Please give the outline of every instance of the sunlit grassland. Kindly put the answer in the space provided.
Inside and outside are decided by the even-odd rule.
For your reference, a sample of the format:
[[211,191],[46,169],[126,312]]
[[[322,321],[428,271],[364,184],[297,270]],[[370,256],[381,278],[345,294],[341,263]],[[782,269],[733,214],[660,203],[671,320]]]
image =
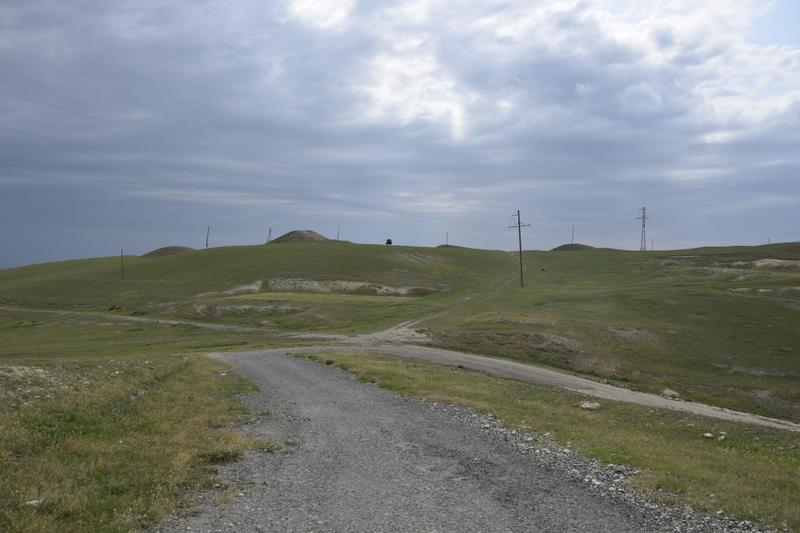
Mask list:
[[[742,519],[756,520],[774,527],[800,529],[800,507],[796,504],[800,490],[800,442],[796,433],[722,421],[666,410],[648,408],[619,402],[603,401],[599,411],[582,410],[576,405],[587,396],[539,385],[491,377],[471,371],[374,355],[338,353],[325,353],[306,356],[348,370],[360,378],[385,388],[435,401],[461,405],[493,415],[514,427],[525,428],[540,434],[549,433],[554,442],[605,463],[626,464],[641,469],[640,475],[630,478],[634,486],[645,493],[670,504],[687,505],[713,513],[719,510]],[[703,438],[705,432],[713,433],[714,439]],[[725,440],[717,440],[723,431],[727,434]]]

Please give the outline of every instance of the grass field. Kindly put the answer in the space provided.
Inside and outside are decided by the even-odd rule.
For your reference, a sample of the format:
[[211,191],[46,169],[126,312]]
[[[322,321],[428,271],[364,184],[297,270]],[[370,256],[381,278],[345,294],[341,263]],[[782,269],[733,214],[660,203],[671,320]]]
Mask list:
[[[598,249],[525,253],[527,286],[519,288],[514,254],[457,248],[420,248],[296,242],[276,245],[215,248],[154,257],[125,257],[125,279],[121,279],[119,258],[98,258],[0,270],[0,346],[0,529],[13,531],[86,530],[128,531],[144,528],[213,482],[212,463],[236,458],[248,447],[271,449],[271,443],[252,443],[231,429],[247,417],[234,395],[249,387],[202,353],[301,343],[276,336],[278,332],[369,333],[412,320],[434,345],[567,369],[630,388],[659,393],[668,388],[686,399],[800,422],[800,244],[640,253]],[[574,394],[412,364],[377,360],[370,363],[331,356],[352,370],[393,388],[495,412],[511,423],[553,432],[561,442],[608,462],[637,464],[644,472],[637,481],[644,490],[661,489],[681,501],[800,528],[794,497],[800,491],[796,435],[714,422],[713,428],[737,436],[723,443],[698,441],[696,429],[707,422],[672,413],[653,414],[633,406],[614,404],[593,417],[573,410]],[[196,327],[122,323],[101,317],[108,314],[257,326],[264,333],[211,331]],[[102,315],[24,313],[19,308],[98,312]]]
[[249,417],[235,394],[251,390],[251,386],[199,352],[264,345],[264,337],[215,333],[187,327],[159,327],[105,323],[6,313],[0,315],[0,513],[0,530],[9,532],[82,531],[128,531],[145,529],[184,503],[197,490],[213,487],[215,463],[238,459],[245,449],[274,450],[277,444],[249,439],[232,430]]
[[[141,316],[178,318],[264,327],[268,331],[363,333],[382,329],[419,318],[418,328],[427,329],[434,345],[570,369],[632,388],[659,393],[667,388],[688,399],[800,422],[800,276],[800,244],[641,253],[599,249],[526,253],[526,287],[517,286],[514,254],[458,248],[419,248],[360,245],[341,242],[297,243],[217,248],[152,258],[126,257],[126,279],[120,279],[119,257],[46,264],[0,271],[0,304],[63,309],[80,309]],[[269,282],[285,280],[366,283],[374,285],[322,293],[298,286],[276,290]],[[413,288],[407,295],[376,294],[375,284],[394,289]],[[790,261],[784,265],[757,262],[771,259]]]
[[768,258],[800,260],[800,244],[744,248],[704,249],[679,252],[646,253],[599,250],[527,254],[528,283],[525,288],[507,286],[424,323],[432,330],[437,345],[551,365],[601,377],[619,384],[659,394],[665,387],[678,392],[685,399],[800,421],[800,268],[756,266],[752,262]]

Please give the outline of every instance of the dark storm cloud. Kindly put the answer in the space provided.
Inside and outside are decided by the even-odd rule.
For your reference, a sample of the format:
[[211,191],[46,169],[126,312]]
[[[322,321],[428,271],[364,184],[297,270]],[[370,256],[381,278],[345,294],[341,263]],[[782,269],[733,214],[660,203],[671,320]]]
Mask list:
[[[123,238],[139,249],[194,240],[196,228],[214,222],[227,242],[258,242],[266,226],[331,228],[345,223],[352,238],[378,242],[390,231],[398,242],[437,244],[445,229],[463,228],[463,244],[503,249],[509,214],[519,207],[535,225],[534,247],[548,247],[565,240],[564,229],[577,223],[596,245],[637,245],[636,208],[648,203],[664,246],[749,241],[769,232],[777,239],[797,238],[772,227],[747,230],[761,216],[768,227],[773,214],[797,201],[800,53],[797,48],[755,45],[742,37],[762,8],[751,3],[712,1],[700,7],[676,0],[646,12],[631,2],[447,2],[219,1],[55,2],[33,0],[0,8],[0,183],[3,224],[26,227],[26,246],[12,233],[0,266],[72,255],[102,254]],[[67,254],[44,227],[80,228],[84,243]],[[695,229],[708,220],[698,212],[719,214],[729,231]],[[109,203],[132,216],[112,217]],[[64,209],[51,207],[64,198]]]

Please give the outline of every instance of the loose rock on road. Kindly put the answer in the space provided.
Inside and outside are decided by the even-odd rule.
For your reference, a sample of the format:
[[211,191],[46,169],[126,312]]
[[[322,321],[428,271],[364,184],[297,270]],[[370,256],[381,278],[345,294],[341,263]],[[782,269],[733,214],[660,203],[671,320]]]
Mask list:
[[[234,501],[221,504],[213,491],[187,515],[161,525],[158,531],[481,531],[640,531],[723,530],[708,522],[691,523],[667,517],[657,506],[642,506],[622,498],[612,498],[575,477],[564,476],[564,468],[550,466],[521,451],[502,430],[490,431],[485,417],[460,408],[412,399],[361,382],[340,370],[276,351],[216,355],[232,364],[237,371],[263,389],[244,398],[256,418],[245,431],[277,441],[294,443],[290,453],[248,453],[245,460],[221,467],[220,478],[236,487]],[[575,469],[591,462],[575,455]]]

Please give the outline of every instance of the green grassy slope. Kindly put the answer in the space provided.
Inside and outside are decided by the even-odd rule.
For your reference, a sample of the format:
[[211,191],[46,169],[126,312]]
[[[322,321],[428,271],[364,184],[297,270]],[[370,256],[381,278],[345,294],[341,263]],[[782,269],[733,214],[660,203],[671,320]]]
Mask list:
[[800,420],[800,268],[755,266],[752,261],[770,258],[800,260],[800,244],[755,247],[716,248],[650,253],[597,250],[527,254],[527,287],[510,286],[428,322],[438,344],[522,360],[533,361],[593,374],[619,383],[658,393],[668,387],[687,399]]
[[125,280],[120,280],[120,259],[115,257],[50,263],[0,271],[0,301],[64,307],[94,307],[99,309],[118,302],[140,305],[190,298],[202,293],[221,291],[260,280],[273,278],[300,277],[308,279],[336,279],[396,284],[422,284],[443,285],[457,289],[483,283],[476,271],[491,270],[506,262],[505,254],[461,249],[433,250],[419,248],[374,246],[335,242],[318,243],[285,243],[277,245],[224,247],[193,251],[158,258],[125,257]]
[[[196,250],[158,258],[125,257],[126,279],[120,280],[119,257],[46,264],[0,271],[0,304],[99,311],[263,326],[266,330],[361,332],[378,330],[412,319],[423,318],[419,326],[429,330],[434,344],[576,370],[631,387],[656,392],[669,388],[688,399],[800,421],[800,270],[795,265],[753,264],[760,259],[800,260],[799,244],[640,253],[601,249],[526,253],[526,288],[517,286],[515,254],[457,248],[422,248],[361,245],[332,241],[319,243],[291,243]],[[372,290],[326,294],[263,288],[253,293],[225,294],[227,290],[260,281],[287,278],[360,281],[397,287],[410,286],[429,288],[403,296],[374,295]]]
[[234,395],[252,390],[252,385],[237,377],[225,365],[199,354],[214,350],[243,349],[265,345],[264,335],[214,332],[186,326],[160,326],[114,323],[98,320],[15,312],[0,312],[0,532],[102,531],[107,532],[150,531],[155,523],[188,502],[194,491],[211,489],[215,481],[214,464],[239,458],[245,449],[270,450],[272,443],[248,438],[232,429],[250,419],[248,412]]
[[[125,280],[121,279],[119,257],[53,263],[0,271],[0,303],[25,306],[106,311],[110,309],[117,313],[197,319],[253,325],[265,325],[289,330],[363,331],[390,326],[397,322],[423,316],[447,302],[488,286],[507,269],[510,260],[507,254],[460,249],[431,250],[422,248],[357,245],[333,241],[316,243],[286,243],[257,246],[242,246],[207,249],[154,258],[125,257]],[[373,283],[399,287],[412,285],[434,289],[426,296],[360,298],[355,295],[314,295],[304,298],[284,292],[261,291],[255,298],[247,293],[227,294],[223,292],[259,281],[300,277],[307,280],[341,280]]]

